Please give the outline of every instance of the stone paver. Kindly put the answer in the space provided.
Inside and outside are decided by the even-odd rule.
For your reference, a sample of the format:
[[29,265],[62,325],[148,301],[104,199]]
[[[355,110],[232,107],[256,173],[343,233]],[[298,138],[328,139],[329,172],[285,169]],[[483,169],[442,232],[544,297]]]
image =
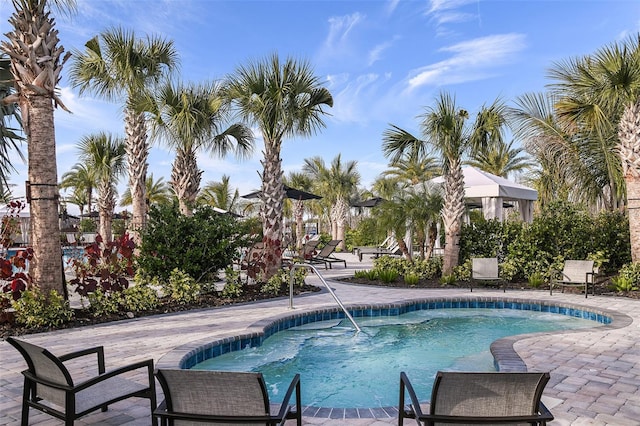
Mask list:
[[[551,302],[609,311],[614,314],[614,324],[593,329],[506,339],[501,343],[500,354],[516,352],[530,371],[550,371],[551,377],[543,398],[556,418],[551,425],[640,425],[640,300],[597,296],[586,299],[579,295],[557,293],[551,296],[545,291],[510,290],[505,294],[495,289],[474,289],[473,294],[467,290],[373,288],[342,283],[330,279],[372,267],[367,255],[362,263],[351,254],[338,254],[347,260],[347,268],[337,265],[331,270],[321,272],[329,281],[332,288],[345,305],[379,304],[440,297],[476,298],[484,297]],[[128,321],[24,336],[25,340],[44,346],[57,354],[99,345],[104,345],[108,369],[151,357],[160,365],[174,362],[177,348],[201,341],[242,334],[255,330],[256,323],[292,313],[287,297],[264,302],[136,319]],[[20,371],[26,367],[19,353],[5,341],[0,341],[0,425],[19,425],[22,382]],[[97,412],[77,421],[76,425],[122,425],[139,426],[151,424],[146,400],[129,399],[112,405],[106,413]],[[325,425],[380,426],[398,423],[396,418],[344,419],[304,417],[304,425]],[[328,291],[318,293],[295,297],[295,313],[336,306]],[[60,421],[31,409],[30,425],[61,425]],[[519,363],[507,358],[504,365],[517,367]],[[320,284],[319,280],[311,275],[309,282]],[[389,383],[395,388],[398,383]]]

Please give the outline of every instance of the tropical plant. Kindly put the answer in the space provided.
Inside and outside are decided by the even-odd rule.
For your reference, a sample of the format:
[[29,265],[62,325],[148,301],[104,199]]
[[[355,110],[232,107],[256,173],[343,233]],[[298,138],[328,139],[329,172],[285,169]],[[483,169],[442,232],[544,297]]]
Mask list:
[[505,106],[498,100],[488,107],[482,106],[471,129],[466,125],[469,115],[467,111],[458,107],[453,97],[442,92],[436,100],[436,105],[427,109],[422,116],[421,128],[426,140],[421,140],[405,130],[393,125],[383,133],[383,153],[394,162],[406,155],[418,158],[426,156],[429,146],[442,156],[444,173],[444,206],[442,213],[445,231],[445,241],[443,274],[450,274],[458,263],[459,249],[458,243],[463,214],[465,210],[464,195],[464,178],[462,170],[462,159],[464,154],[473,149],[477,149],[502,140],[502,133],[506,124]]
[[524,172],[534,166],[534,163],[527,158],[522,156],[524,148],[513,148],[514,140],[507,144],[503,140],[499,140],[471,152],[470,159],[465,163],[484,171],[505,178],[514,173],[519,173]]
[[261,195],[263,201],[261,215],[263,222],[263,242],[268,252],[265,273],[268,278],[276,273],[281,264],[281,244],[283,228],[282,208],[284,197],[280,151],[284,138],[296,136],[311,136],[324,125],[322,117],[325,113],[323,106],[333,106],[333,100],[329,91],[322,86],[308,63],[289,58],[282,63],[276,53],[269,58],[237,68],[228,85],[228,95],[234,102],[242,118],[257,125],[260,129],[264,142],[264,153]]
[[303,168],[303,172],[308,175],[313,182],[313,188],[323,196],[323,203],[330,206],[331,233],[332,239],[341,241],[339,246],[343,251],[345,248],[345,232],[349,211],[350,199],[357,194],[357,187],[360,181],[360,175],[357,169],[357,161],[351,161],[343,162],[339,153],[332,161],[329,168],[326,167],[324,161],[321,157],[314,157],[304,160]]
[[[616,183],[615,177],[620,166],[626,189],[627,210],[629,218],[631,249],[633,262],[640,260],[640,160],[640,148],[640,34],[636,34],[622,42],[613,43],[598,50],[594,54],[579,58],[574,58],[554,65],[549,74],[554,81],[551,85],[551,90],[558,97],[554,107],[559,120],[564,126],[574,128],[587,144],[606,153],[618,155],[618,161],[613,161],[610,155],[605,158],[610,183]],[[614,187],[610,188],[612,194],[618,194],[618,188]]]
[[[147,204],[150,206],[159,204],[166,205],[171,203],[172,197],[172,192],[162,176],[156,181],[152,173],[146,179],[145,188],[146,186],[145,194],[147,198]],[[130,188],[126,188],[121,197],[119,205],[122,207],[132,205],[133,201],[132,198]]]
[[154,139],[162,140],[167,146],[176,151],[176,156],[172,166],[171,185],[178,199],[181,213],[190,216],[193,211],[200,186],[202,172],[197,166],[197,154],[201,149],[222,157],[233,150],[238,158],[246,157],[251,153],[253,146],[253,135],[249,128],[240,123],[232,123],[225,127],[230,117],[229,102],[223,96],[221,85],[217,83],[210,83],[183,85],[169,82],[158,89],[153,98],[142,108],[150,112]]
[[[23,139],[18,133],[20,129],[11,127],[10,120],[14,119],[18,126],[22,126],[17,101],[11,102],[9,96],[14,93],[13,86],[13,78],[10,71],[10,59],[4,55],[0,54],[0,188],[8,188],[8,176],[15,169],[11,163],[10,152],[15,151],[24,162],[24,155],[20,149],[20,145]],[[7,103],[4,102],[7,98]]]
[[122,140],[107,133],[102,132],[83,137],[78,144],[80,158],[95,177],[98,191],[98,206],[100,222],[99,231],[105,241],[109,242],[112,238],[112,221],[117,198],[117,190],[116,185],[125,168],[125,145]]
[[234,213],[239,213],[238,209],[239,201],[239,193],[238,189],[232,190],[230,186],[230,177],[227,175],[223,175],[220,182],[209,181],[201,190],[198,195],[198,204],[204,204]]
[[88,213],[92,211],[93,194],[94,190],[99,184],[95,168],[86,166],[88,164],[78,163],[73,166],[71,170],[62,175],[60,186],[61,189],[72,189],[72,198],[79,202],[78,206],[82,215],[83,212],[86,205]]
[[25,291],[20,299],[13,302],[12,306],[15,312],[17,322],[30,328],[43,327],[53,327],[58,326],[72,319],[73,313],[68,301],[59,293],[55,289],[47,292],[35,287],[30,290]]
[[144,228],[147,216],[146,195],[147,160],[149,152],[145,116],[141,110],[136,109],[136,105],[141,97],[177,65],[177,55],[173,43],[156,36],[148,36],[144,39],[137,39],[133,31],[127,31],[121,28],[112,28],[89,40],[85,45],[85,51],[74,51],[74,59],[70,68],[69,78],[73,85],[79,89],[81,96],[86,90],[110,100],[123,101],[124,105],[126,148],[129,176],[129,185],[132,196],[132,219],[130,225],[134,239],[137,239],[137,231]]
[[4,98],[3,104],[18,104],[22,117],[22,124],[28,145],[28,191],[32,224],[31,241],[35,255],[30,265],[30,272],[36,285],[47,295],[53,289],[64,295],[64,279],[61,260],[62,253],[59,238],[57,165],[52,159],[56,158],[54,119],[54,106],[68,111],[58,96],[57,89],[63,66],[69,56],[60,45],[54,19],[51,14],[50,5],[58,6],[61,11],[74,9],[75,2],[71,0],[13,0],[15,10],[9,19],[11,30],[5,33],[7,39],[0,42],[0,49],[10,57],[10,67],[16,92]]

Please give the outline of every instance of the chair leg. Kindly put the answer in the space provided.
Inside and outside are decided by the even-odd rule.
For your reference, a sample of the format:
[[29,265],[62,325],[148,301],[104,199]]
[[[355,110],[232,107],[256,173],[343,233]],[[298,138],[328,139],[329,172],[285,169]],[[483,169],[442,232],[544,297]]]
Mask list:
[[28,426],[29,420],[29,406],[28,402],[30,395],[31,391],[26,379],[25,380],[23,391],[22,413],[21,414],[21,426]]

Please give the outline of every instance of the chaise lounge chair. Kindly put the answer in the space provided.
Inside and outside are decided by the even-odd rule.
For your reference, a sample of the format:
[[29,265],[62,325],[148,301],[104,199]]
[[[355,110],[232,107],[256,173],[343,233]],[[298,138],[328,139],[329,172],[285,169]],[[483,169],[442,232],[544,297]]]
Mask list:
[[506,281],[500,278],[499,273],[499,266],[497,258],[472,258],[472,279],[470,282],[470,290],[473,291],[473,281],[482,281],[492,283],[502,283],[503,288],[503,292],[506,292]]
[[552,295],[554,285],[555,286],[560,286],[563,293],[565,286],[581,287],[584,286],[585,299],[587,297],[590,283],[592,287],[592,294],[595,294],[594,283],[594,279],[595,273],[593,260],[566,260],[562,271],[555,274],[550,283],[550,295]]
[[[7,341],[21,353],[29,368],[23,371],[24,381],[21,426],[29,425],[29,409],[34,408],[64,421],[66,426],[72,426],[75,420],[98,409],[106,412],[109,404],[132,397],[138,397],[150,399],[150,412],[156,409],[156,393],[152,359],[139,362],[109,371],[105,371],[104,351],[102,346],[78,351],[57,357],[46,349],[27,342],[8,337]],[[82,381],[75,383],[69,369],[63,364],[67,361],[95,353],[97,360],[97,372],[87,379],[85,374]],[[135,372],[146,374],[146,382],[142,383],[123,377],[124,373]]]
[[[172,425],[179,426],[206,424],[240,424],[283,425],[287,419],[295,419],[298,426],[302,424],[301,392],[299,375],[295,376],[285,394],[277,414],[272,414],[266,386],[261,373],[196,370],[172,369],[159,369],[156,374],[166,398],[154,412],[154,416],[160,418],[162,426]],[[288,403],[295,392],[295,409]]]
[[343,263],[346,269],[346,260],[332,256],[341,240],[331,240],[315,255],[306,261],[312,264],[320,264],[324,263],[326,270],[327,266],[332,269],[332,263]]
[[360,247],[357,251],[359,261],[362,261],[364,254],[372,255],[375,259],[383,255],[402,255],[399,244],[394,239],[390,239],[386,246],[382,247]]
[[[554,420],[553,416],[541,401],[542,393],[550,377],[549,373],[511,372],[482,373],[470,372],[438,372],[435,379],[428,413],[423,413],[420,403],[406,374],[402,371],[400,379],[399,425],[402,426],[405,418],[415,419],[418,424],[431,425],[446,423],[465,424],[519,424],[546,425],[547,421]],[[405,389],[410,399],[410,406],[405,406]]]

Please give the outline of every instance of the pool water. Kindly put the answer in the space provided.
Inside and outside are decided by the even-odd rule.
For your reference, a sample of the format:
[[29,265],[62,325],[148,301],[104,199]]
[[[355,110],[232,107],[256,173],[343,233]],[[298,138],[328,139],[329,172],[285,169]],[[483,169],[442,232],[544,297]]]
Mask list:
[[437,370],[460,371],[495,371],[493,359],[489,349],[492,342],[503,337],[527,333],[598,327],[598,322],[564,315],[507,309],[437,309],[417,311],[394,317],[369,317],[356,319],[363,331],[356,334],[348,320],[323,321],[292,328],[274,334],[258,347],[244,349],[209,359],[194,366],[195,369],[263,372],[270,397],[275,402],[280,402],[293,376],[300,372],[303,405],[340,408],[371,408],[397,405],[400,371],[406,371],[419,397],[427,399],[431,393],[432,382]]

